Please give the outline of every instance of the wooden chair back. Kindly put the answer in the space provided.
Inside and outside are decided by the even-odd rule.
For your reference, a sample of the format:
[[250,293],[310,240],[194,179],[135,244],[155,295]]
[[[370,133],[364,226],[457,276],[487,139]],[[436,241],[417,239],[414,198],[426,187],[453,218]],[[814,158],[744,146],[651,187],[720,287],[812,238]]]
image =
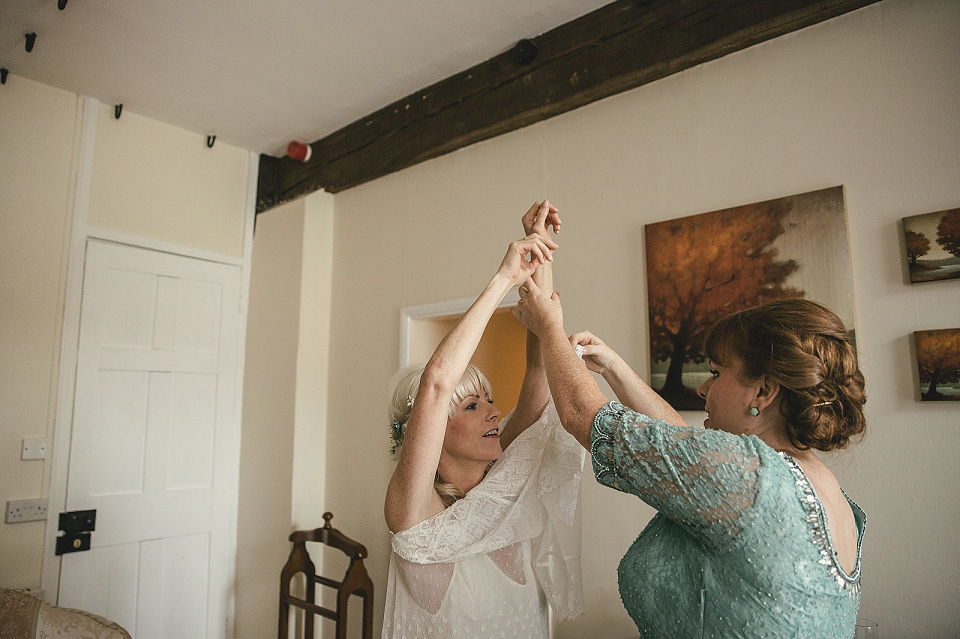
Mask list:
[[[374,588],[362,560],[368,556],[365,546],[349,538],[331,526],[332,513],[326,512],[323,516],[325,523],[323,527],[307,531],[295,531],[288,536],[293,545],[290,555],[281,572],[280,585],[278,639],[289,639],[289,613],[291,605],[304,611],[304,639],[314,639],[314,623],[316,614],[334,621],[336,625],[336,639],[346,639],[348,601],[351,595],[360,596],[363,602],[362,639],[372,639],[373,623],[373,604]],[[306,542],[318,542],[340,550],[350,558],[350,563],[344,577],[339,581],[318,575],[306,547]],[[316,583],[337,590],[336,610],[331,610],[316,603]],[[290,593],[291,580],[299,573],[305,574],[305,595],[302,599]]]

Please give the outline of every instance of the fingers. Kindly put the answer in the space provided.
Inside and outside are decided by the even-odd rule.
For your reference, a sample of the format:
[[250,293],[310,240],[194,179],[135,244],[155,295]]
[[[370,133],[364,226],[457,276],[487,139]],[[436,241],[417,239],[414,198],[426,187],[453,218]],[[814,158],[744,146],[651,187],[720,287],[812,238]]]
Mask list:
[[521,297],[521,299],[527,296],[532,295],[539,294],[541,290],[533,279],[529,278],[519,287],[518,291]]
[[531,254],[532,260],[540,264],[548,261],[552,261],[552,252],[543,241],[539,239],[535,239],[528,246],[524,248],[525,252],[529,252]]
[[547,200],[540,202],[535,202],[521,218],[526,233],[535,232],[546,235],[547,227],[553,226],[553,233],[559,233],[559,229],[561,222],[558,209]]
[[534,218],[534,226],[541,224],[546,220],[548,215],[553,207],[547,200],[544,200],[537,209]]
[[560,247],[554,241],[534,233],[521,240],[512,243],[512,246],[523,254],[530,252],[540,257],[540,262],[547,261],[552,261],[552,251]]
[[589,344],[603,345],[603,342],[589,331],[582,331],[570,336],[570,340],[572,344],[581,344],[585,346]]
[[533,232],[525,237],[520,241],[527,240],[537,240],[543,242],[551,251],[556,249],[560,247],[556,242],[547,236]]
[[539,265],[547,261],[552,261],[552,257],[539,246],[535,245],[526,251],[530,254],[530,263],[533,264]]
[[542,206],[542,202],[535,202],[521,218],[525,233],[529,234],[540,230],[537,225],[538,219]]
[[545,233],[547,228],[553,226],[553,233],[559,233],[561,222],[559,215],[559,210],[548,201],[544,200],[539,209],[535,221],[534,228],[538,230],[542,228]]
[[559,215],[559,210],[554,206],[545,200],[541,208],[541,212],[546,209],[544,220],[544,228],[552,225],[554,234],[559,234],[561,222]]

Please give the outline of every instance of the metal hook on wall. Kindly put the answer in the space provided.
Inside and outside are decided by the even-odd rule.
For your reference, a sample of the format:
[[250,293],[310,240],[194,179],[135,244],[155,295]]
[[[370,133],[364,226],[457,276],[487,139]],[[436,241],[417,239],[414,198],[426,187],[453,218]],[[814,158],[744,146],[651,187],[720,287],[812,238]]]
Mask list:
[[0,84],[5,84],[5,83],[7,79],[8,72],[9,72],[7,68],[0,68]]
[[214,145],[216,137],[215,135],[208,135],[207,137],[207,141],[206,143],[208,148],[212,148]]
[[60,11],[64,10],[67,4],[68,0],[58,0],[58,7]]
[[35,32],[25,33],[25,48],[26,52],[30,52],[33,50],[37,35]]
[[123,107],[122,103],[117,103],[114,110],[115,119],[119,119],[120,118]]

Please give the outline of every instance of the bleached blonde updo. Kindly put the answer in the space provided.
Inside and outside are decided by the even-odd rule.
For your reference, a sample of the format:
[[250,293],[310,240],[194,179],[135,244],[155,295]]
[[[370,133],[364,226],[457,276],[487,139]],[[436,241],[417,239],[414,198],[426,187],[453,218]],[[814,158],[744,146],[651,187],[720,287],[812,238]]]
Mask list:
[[[390,420],[390,433],[392,442],[391,455],[396,459],[403,444],[406,427],[419,387],[425,367],[423,364],[412,364],[398,371],[391,380],[390,387],[388,416]],[[492,389],[485,375],[475,366],[469,363],[455,389],[448,408],[448,417],[452,418],[460,402],[469,395],[492,395]],[[465,495],[455,485],[442,481],[438,471],[435,478],[435,487],[445,505],[448,506]]]

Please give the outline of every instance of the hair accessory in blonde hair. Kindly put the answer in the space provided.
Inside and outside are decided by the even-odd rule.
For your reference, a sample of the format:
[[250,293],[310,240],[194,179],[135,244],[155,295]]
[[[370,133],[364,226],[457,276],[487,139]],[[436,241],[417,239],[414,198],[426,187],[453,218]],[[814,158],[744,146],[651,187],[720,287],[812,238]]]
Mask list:
[[392,445],[391,444],[390,455],[396,455],[397,451],[402,443],[404,434],[404,426],[406,419],[402,420],[395,420],[390,424]]
[[[390,423],[392,445],[390,451],[391,455],[395,456],[403,441],[404,435],[404,427],[409,418],[409,411],[406,415],[394,420]],[[408,395],[406,398],[406,405],[408,409],[411,409],[414,403],[413,397]]]
[[819,402],[812,405],[815,407],[821,407],[830,405],[834,402],[830,401],[825,401],[823,402]]

